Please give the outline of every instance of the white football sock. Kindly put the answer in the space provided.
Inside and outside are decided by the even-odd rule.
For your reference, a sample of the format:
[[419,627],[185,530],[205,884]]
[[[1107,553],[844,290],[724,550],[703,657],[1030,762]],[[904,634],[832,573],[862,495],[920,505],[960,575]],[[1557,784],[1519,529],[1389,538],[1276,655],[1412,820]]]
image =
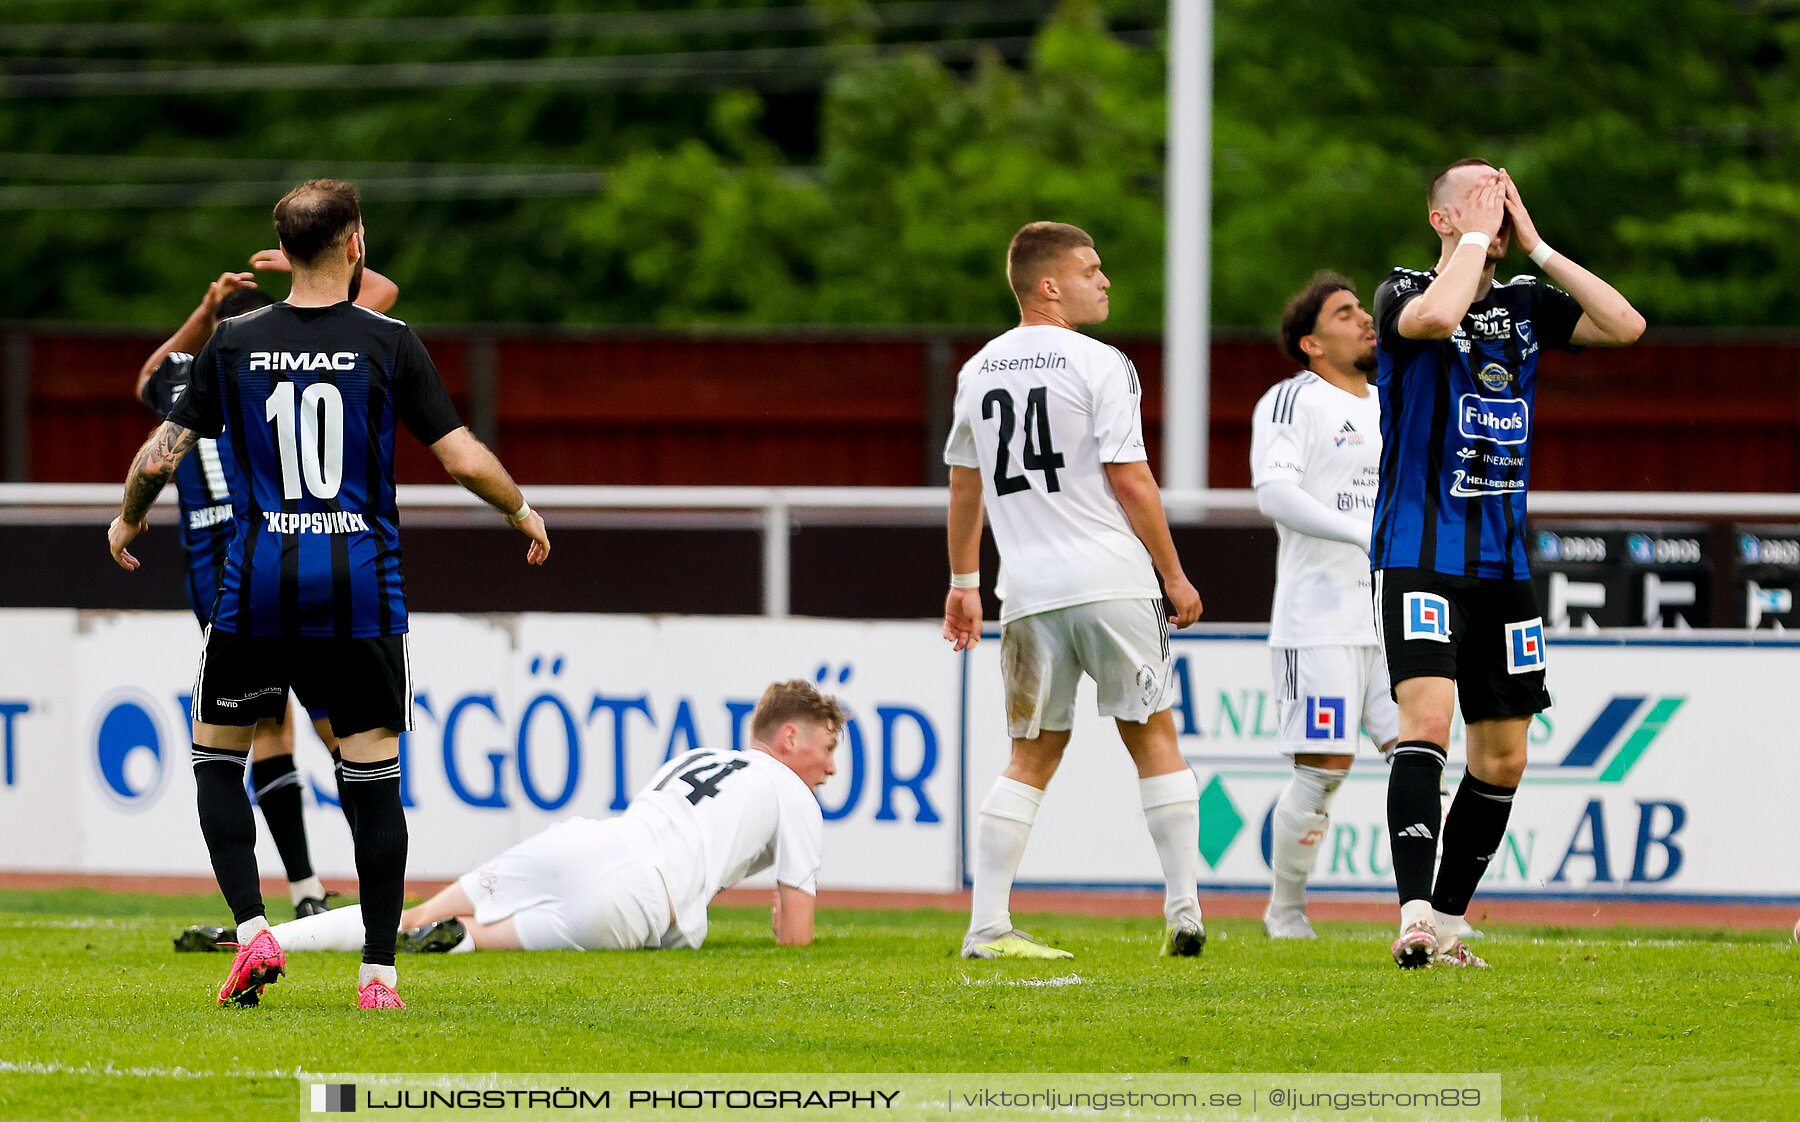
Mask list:
[[477,948],[475,939],[472,933],[465,932],[463,938],[446,953],[451,954],[460,954],[474,952]]
[[1010,892],[1044,791],[1002,776],[996,779],[981,807],[977,830],[969,933],[980,936],[999,936],[1011,931]]
[[1435,931],[1436,924],[1435,913],[1428,898],[1403,901],[1401,908],[1400,928],[1402,932],[1414,923],[1420,921],[1431,923]]
[[303,880],[289,882],[291,901],[296,906],[304,899],[310,898],[317,899],[324,899],[325,891],[318,877],[314,875]]
[[352,905],[277,925],[272,931],[277,941],[286,951],[332,951],[361,952],[366,938],[360,905]]
[[1271,862],[1273,879],[1270,907],[1276,910],[1305,910],[1307,881],[1316,864],[1330,821],[1329,806],[1347,773],[1297,764],[1293,774],[1278,800],[1272,818]]
[[[265,916],[258,916],[236,926],[236,940],[240,946],[245,945],[252,941],[258,932],[271,929]],[[276,936],[278,944],[280,938]]]
[[1201,914],[1197,894],[1199,871],[1199,784],[1191,769],[1184,767],[1179,771],[1139,780],[1140,795],[1146,821],[1157,851],[1165,879],[1165,921],[1173,926],[1185,920],[1200,924]]
[[360,967],[357,985],[359,989],[367,985],[372,981],[379,980],[392,989],[397,989],[397,970],[395,966],[363,963]]

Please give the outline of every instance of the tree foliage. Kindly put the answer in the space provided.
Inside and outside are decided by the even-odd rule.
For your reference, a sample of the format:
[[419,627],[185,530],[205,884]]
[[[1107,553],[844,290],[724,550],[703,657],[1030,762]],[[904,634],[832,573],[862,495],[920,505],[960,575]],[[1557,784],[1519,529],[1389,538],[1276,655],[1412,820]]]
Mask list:
[[[1153,331],[1162,323],[1165,62],[1159,37],[1118,32],[1144,23],[1142,0],[1064,0],[1037,27],[1024,58],[993,49],[947,64],[924,44],[871,56],[852,48],[877,39],[858,0],[816,0],[822,28],[811,41],[843,54],[819,82],[566,84],[406,89],[258,90],[149,97],[0,98],[0,167],[13,183],[35,182],[26,153],[273,161],[270,185],[363,162],[500,163],[603,171],[591,197],[369,198],[372,262],[402,283],[407,316],[421,322],[502,321],[580,324],[995,324],[1014,314],[1001,272],[1003,245],[1022,222],[1053,217],[1091,230],[1114,282],[1114,328]],[[1368,0],[1217,0],[1215,20],[1213,323],[1265,328],[1311,271],[1327,266],[1352,275],[1367,294],[1392,265],[1427,266],[1437,250],[1424,221],[1423,187],[1438,167],[1477,154],[1511,169],[1547,240],[1617,284],[1657,325],[1791,325],[1800,321],[1800,165],[1795,118],[1800,19],[1789,5],[1686,0],[1596,6],[1532,0],[1476,10]],[[203,197],[162,207],[12,206],[11,233],[0,244],[0,315],[148,324],[178,321],[206,279],[268,241],[267,205],[205,205]],[[286,51],[246,30],[184,51],[188,64],[451,62],[491,56],[500,48],[452,42],[321,42]],[[680,33],[627,41],[575,34],[508,47],[512,57],[582,58],[600,52],[747,49],[792,43],[772,33]],[[119,18],[200,21],[217,9],[194,0],[119,6]],[[432,14],[424,0],[387,0],[357,8],[357,17]],[[232,13],[234,19],[348,14],[323,4]],[[494,0],[458,12],[502,14],[519,6]],[[65,61],[132,53],[65,48]],[[548,0],[536,10],[585,10],[592,6]]]

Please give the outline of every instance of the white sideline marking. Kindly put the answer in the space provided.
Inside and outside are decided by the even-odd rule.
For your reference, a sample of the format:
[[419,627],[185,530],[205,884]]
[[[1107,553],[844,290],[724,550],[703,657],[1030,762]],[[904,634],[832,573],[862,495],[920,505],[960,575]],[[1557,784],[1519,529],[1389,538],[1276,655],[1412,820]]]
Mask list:
[[1534,937],[1526,940],[1509,939],[1504,941],[1536,946],[1579,948],[1589,947],[1602,948],[1695,949],[1709,945],[1745,948],[1769,945],[1760,940],[1742,939],[1709,940],[1693,939],[1649,939],[1601,940],[1549,938]]
[[43,1074],[89,1075],[138,1078],[187,1079],[234,1078],[262,1077],[267,1078],[300,1078],[305,1074],[303,1069],[223,1072],[195,1071],[180,1067],[168,1068],[116,1067],[110,1062],[100,1067],[89,1064],[78,1066],[59,1063],[19,1062],[0,1060],[0,1072]]
[[146,921],[140,918],[93,918],[55,919],[47,917],[30,917],[20,916],[0,920],[0,927],[19,928],[94,929],[112,929],[137,927]]
[[999,979],[993,978],[973,979],[965,975],[962,979],[964,984],[974,986],[992,985],[1022,987],[1056,987],[1085,984],[1078,974],[1071,974],[1066,976],[1044,979]]

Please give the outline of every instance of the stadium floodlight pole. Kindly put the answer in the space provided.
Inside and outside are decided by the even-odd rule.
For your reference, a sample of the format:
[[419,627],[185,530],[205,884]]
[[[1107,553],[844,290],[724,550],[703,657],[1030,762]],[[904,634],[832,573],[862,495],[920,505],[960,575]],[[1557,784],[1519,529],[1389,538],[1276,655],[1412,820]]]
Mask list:
[[1164,347],[1163,486],[1170,491],[1199,491],[1208,484],[1210,239],[1213,0],[1170,0],[1167,37],[1168,69]]

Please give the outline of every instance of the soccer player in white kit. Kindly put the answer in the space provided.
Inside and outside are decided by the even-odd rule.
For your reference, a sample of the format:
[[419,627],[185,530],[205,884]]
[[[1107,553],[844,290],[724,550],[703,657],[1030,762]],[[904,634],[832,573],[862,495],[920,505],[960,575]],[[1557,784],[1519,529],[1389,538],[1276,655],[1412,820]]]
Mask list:
[[[750,751],[697,749],[668,760],[619,817],[599,820],[575,816],[553,825],[471,871],[401,917],[402,948],[457,952],[477,950],[606,950],[699,948],[708,930],[707,907],[715,893],[772,866],[777,884],[772,920],[778,945],[807,945],[813,941],[817,875],[822,863],[823,816],[814,790],[836,771],[831,757],[845,718],[839,703],[802,679],[768,686],[752,715]],[[274,936],[286,952],[361,949],[361,909],[352,906],[276,926]]]
[[944,635],[959,652],[978,643],[982,621],[978,566],[984,508],[1002,557],[995,593],[1002,600],[1002,662],[1012,758],[982,803],[975,845],[971,922],[961,950],[965,958],[1072,958],[1012,928],[1010,892],[1040,801],[1069,740],[1075,691],[1084,672],[1096,681],[1100,714],[1113,717],[1139,774],[1142,805],[1166,878],[1164,954],[1198,956],[1206,942],[1198,899],[1198,782],[1180,754],[1171,713],[1169,622],[1184,627],[1199,618],[1202,601],[1180,566],[1144,448],[1136,370],[1123,354],[1074,330],[1107,319],[1109,284],[1090,236],[1070,224],[1039,222],[1022,227],[1009,246],[1007,276],[1021,309],[1021,325],[991,341],[961,369],[945,461],[950,465],[948,529],[951,587],[946,599]]
[[1285,350],[1305,368],[1272,387],[1254,407],[1250,460],[1259,509],[1277,525],[1279,544],[1270,640],[1282,752],[1293,759],[1293,774],[1273,810],[1271,833],[1272,896],[1263,919],[1269,938],[1315,938],[1306,913],[1306,886],[1330,824],[1330,806],[1362,743],[1360,729],[1386,752],[1398,737],[1398,715],[1376,629],[1368,555],[1381,448],[1378,400],[1367,383],[1376,363],[1374,323],[1345,277],[1322,271],[1287,305],[1280,330]]

